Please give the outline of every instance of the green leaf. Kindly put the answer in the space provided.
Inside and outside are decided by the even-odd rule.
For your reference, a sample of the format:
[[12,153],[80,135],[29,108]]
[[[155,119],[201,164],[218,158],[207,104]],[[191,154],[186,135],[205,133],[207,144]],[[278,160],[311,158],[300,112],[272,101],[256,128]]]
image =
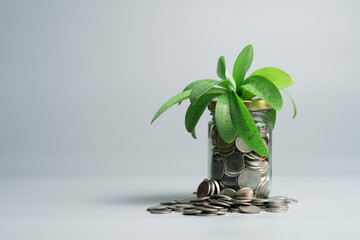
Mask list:
[[249,92],[244,89],[242,89],[242,99],[244,100],[248,100],[255,96],[255,94]]
[[272,128],[274,129],[276,120],[276,110],[274,109],[270,109],[270,113],[268,118],[269,120],[272,124]]
[[160,108],[156,113],[153,118],[151,122],[151,124],[164,112],[169,108],[175,104],[189,98],[190,96],[191,90],[187,90],[187,91],[182,92],[173,97],[163,104]]
[[244,48],[238,56],[234,64],[233,71],[233,77],[235,81],[236,85],[236,87],[238,90],[243,81],[245,77],[246,73],[249,69],[252,63],[253,57],[253,46],[250,44]]
[[[206,83],[212,82],[216,82],[219,80],[207,79],[202,79],[200,80],[194,81],[187,85],[183,91],[183,92],[188,90],[192,90],[196,85]],[[179,103],[180,106],[181,102],[181,100]]]
[[233,85],[230,80],[227,79],[223,81],[218,84],[218,86],[225,88],[228,92],[232,92],[230,91],[235,90],[233,86]]
[[214,86],[219,84],[220,83],[224,81],[217,81],[215,82],[205,82],[197,84],[192,90],[190,96],[190,102],[193,104],[195,104],[202,95],[203,95]]
[[280,90],[283,91],[290,99],[292,103],[294,111],[293,118],[295,118],[297,114],[297,109],[296,105],[294,101],[288,92],[287,92],[283,89]]
[[218,61],[217,69],[217,73],[220,79],[226,80],[226,66],[224,56],[221,56]]
[[243,86],[242,84],[242,88],[251,93],[259,97],[276,110],[280,110],[283,104],[282,97],[279,91],[275,85],[270,81],[263,77],[259,76],[250,76],[245,80]]
[[186,130],[190,133],[194,130],[200,118],[208,105],[212,100],[220,95],[220,93],[214,93],[212,94],[206,94],[199,98],[199,100],[194,104],[190,104],[187,110],[185,117],[185,124]]
[[197,139],[195,129],[195,127],[191,133],[192,137],[195,139]]
[[230,97],[228,93],[224,94],[222,94],[217,101],[215,111],[215,122],[218,130],[221,137],[225,142],[229,143],[233,142],[236,137],[237,133],[237,132],[233,124],[230,113],[229,97]]
[[209,79],[203,79],[195,81],[194,81],[187,85],[183,91],[185,91],[193,89],[196,85],[200,84],[213,82],[217,82],[219,80]]
[[279,89],[286,88],[294,84],[294,82],[292,78],[285,72],[284,71],[277,68],[271,67],[266,67],[257,70],[250,75],[253,76],[261,76],[267,79],[273,83],[274,83],[277,88]]
[[232,121],[237,131],[242,139],[252,150],[261,155],[269,157],[269,154],[264,144],[253,119],[252,118],[248,110],[243,102],[235,92],[231,92],[230,97],[230,110]]

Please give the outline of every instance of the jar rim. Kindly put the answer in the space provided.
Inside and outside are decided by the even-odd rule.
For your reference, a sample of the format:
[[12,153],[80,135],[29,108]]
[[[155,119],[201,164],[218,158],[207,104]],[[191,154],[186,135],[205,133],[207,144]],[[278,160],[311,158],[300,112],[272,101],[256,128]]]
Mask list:
[[[273,108],[269,105],[263,100],[262,100],[256,99],[258,100],[243,100],[244,103],[248,110],[266,110],[271,109]],[[215,111],[216,104],[217,100],[213,100],[215,101],[211,101],[207,108],[211,111]]]

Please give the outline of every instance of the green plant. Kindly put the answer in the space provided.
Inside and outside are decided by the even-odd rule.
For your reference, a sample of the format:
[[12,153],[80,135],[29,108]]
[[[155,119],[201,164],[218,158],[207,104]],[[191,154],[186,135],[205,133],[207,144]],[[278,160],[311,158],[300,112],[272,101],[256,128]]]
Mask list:
[[180,93],[170,99],[164,104],[160,108],[156,113],[151,122],[152,123],[165,111],[176,103],[180,104],[183,100],[190,99],[190,104],[187,110],[185,118],[185,125],[187,130],[196,139],[195,128],[201,116],[210,102],[216,98],[218,98],[215,110],[215,121],[220,135],[226,143],[232,143],[238,134],[248,146],[258,154],[269,157],[269,154],[263,142],[255,124],[250,114],[243,101],[258,98],[263,100],[272,107],[269,119],[275,126],[276,112],[282,108],[283,102],[282,97],[279,90],[283,91],[290,99],[293,105],[294,111],[293,119],[297,113],[295,102],[291,97],[284,89],[294,84],[293,79],[286,73],[278,68],[268,67],[262,68],[257,70],[245,79],[245,76],[251,65],[253,60],[253,49],[252,45],[247,45],[238,56],[234,64],[232,77],[227,71],[224,57],[222,56],[218,59],[217,74],[221,80],[207,79],[198,80],[191,83]]

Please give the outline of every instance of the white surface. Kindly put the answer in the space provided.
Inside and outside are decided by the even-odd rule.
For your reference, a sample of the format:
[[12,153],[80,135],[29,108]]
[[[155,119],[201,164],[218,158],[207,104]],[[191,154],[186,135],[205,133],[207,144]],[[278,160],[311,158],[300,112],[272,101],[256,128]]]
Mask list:
[[184,216],[178,213],[174,213],[167,215],[152,215],[144,210],[148,207],[157,204],[162,201],[189,197],[202,179],[198,177],[167,177],[29,177],[0,177],[0,239],[68,239],[214,239],[327,239],[338,239],[346,236],[348,240],[357,238],[360,210],[357,200],[360,198],[359,177],[276,177],[273,182],[273,190],[271,195],[285,195],[298,199],[300,203],[292,205],[286,214],[262,213],[255,215],[232,214],[228,216],[208,217],[198,217]]

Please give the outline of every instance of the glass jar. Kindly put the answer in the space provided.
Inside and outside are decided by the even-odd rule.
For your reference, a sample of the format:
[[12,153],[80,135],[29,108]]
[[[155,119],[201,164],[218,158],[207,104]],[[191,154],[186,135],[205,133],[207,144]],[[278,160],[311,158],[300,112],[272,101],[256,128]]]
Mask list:
[[258,129],[264,143],[268,150],[270,157],[261,156],[250,149],[237,134],[235,141],[229,144],[224,142],[217,131],[215,119],[215,108],[216,102],[211,102],[208,107],[212,118],[208,125],[208,177],[213,180],[219,183],[221,189],[231,189],[235,191],[244,188],[252,188],[255,196],[261,198],[268,197],[271,189],[272,169],[271,159],[272,153],[272,124],[268,117],[269,117],[271,107],[261,100],[250,100],[244,102],[248,109]]

